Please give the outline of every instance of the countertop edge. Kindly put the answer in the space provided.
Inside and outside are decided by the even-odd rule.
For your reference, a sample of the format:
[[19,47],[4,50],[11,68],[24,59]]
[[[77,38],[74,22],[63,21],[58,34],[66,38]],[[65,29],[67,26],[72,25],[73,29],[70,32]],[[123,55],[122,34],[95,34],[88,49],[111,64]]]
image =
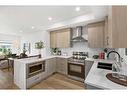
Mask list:
[[88,57],[88,61],[94,61],[94,62],[86,78],[84,82],[85,83],[89,85],[94,86],[98,88],[107,89],[115,89],[113,90],[118,89],[127,89],[127,87],[117,84],[105,78],[104,76],[106,76],[106,74],[111,72],[113,71],[102,69],[98,69],[97,66],[97,62],[101,61],[102,63],[102,61],[105,62],[115,62],[111,60],[101,60],[103,59],[99,60],[95,59],[96,60],[92,59],[89,59]]
[[[14,62],[18,62],[26,64],[33,63],[33,60],[35,62],[47,60],[53,58],[63,58],[67,59],[71,57],[72,56],[54,56],[50,55],[52,56],[48,56],[40,58],[36,59],[38,58],[32,58],[19,59],[14,59]],[[31,59],[31,62],[30,60]]]

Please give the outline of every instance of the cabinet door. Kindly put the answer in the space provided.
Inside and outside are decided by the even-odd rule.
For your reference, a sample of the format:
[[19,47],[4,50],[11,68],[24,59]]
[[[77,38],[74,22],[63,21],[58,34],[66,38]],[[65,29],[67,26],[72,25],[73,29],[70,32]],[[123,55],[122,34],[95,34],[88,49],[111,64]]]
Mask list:
[[57,72],[63,74],[67,75],[67,59],[63,58],[57,58],[56,61],[57,64],[56,67]]
[[57,39],[56,34],[56,32],[50,32],[50,47],[52,48],[56,48],[57,41],[56,37]]
[[51,60],[50,58],[50,63],[51,71],[52,73],[56,72],[56,58],[52,58]]
[[[41,81],[43,79],[42,74],[42,73],[39,74],[29,78],[25,81],[27,81],[26,87],[29,88],[34,85]],[[44,73],[44,72],[43,71],[43,73]]]
[[61,63],[62,59],[60,58],[56,58],[56,70],[58,73],[62,73],[62,68],[61,65],[62,67]]
[[68,75],[67,74],[67,59],[63,59],[62,64],[61,62],[62,67],[61,65],[62,69],[62,74]]
[[56,62],[55,58],[51,58],[51,59],[46,60],[46,64],[47,68],[46,66],[47,76],[51,75],[55,72],[56,68]]
[[50,33],[50,47],[53,48],[65,48],[70,47],[71,33],[71,29],[69,28],[65,29],[63,29],[54,31]]
[[88,25],[88,43],[89,47],[94,48],[100,48],[104,47],[104,22],[96,22],[98,23],[93,23]]
[[108,29],[111,36],[111,42],[112,42],[110,47],[115,48],[126,48],[127,46],[127,19],[126,21],[127,17],[127,6],[113,6],[109,8],[108,23],[109,28]]
[[57,57],[56,62],[56,72],[61,73],[61,64],[59,64],[59,61]]
[[70,29],[62,29],[64,30],[59,30],[57,33],[57,47],[60,48],[65,48],[70,47]]

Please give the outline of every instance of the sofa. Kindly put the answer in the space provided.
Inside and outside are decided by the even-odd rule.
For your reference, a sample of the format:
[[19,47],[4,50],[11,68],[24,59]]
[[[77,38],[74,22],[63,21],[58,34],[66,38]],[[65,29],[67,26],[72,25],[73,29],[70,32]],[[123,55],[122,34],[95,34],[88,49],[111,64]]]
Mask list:
[[6,57],[4,55],[0,55],[0,69],[8,68],[8,60],[4,59]]

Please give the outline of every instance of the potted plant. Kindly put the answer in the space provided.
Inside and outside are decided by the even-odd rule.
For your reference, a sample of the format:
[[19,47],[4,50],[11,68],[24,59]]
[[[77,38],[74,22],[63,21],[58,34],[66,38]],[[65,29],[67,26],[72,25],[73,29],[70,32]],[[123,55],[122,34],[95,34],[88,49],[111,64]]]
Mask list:
[[57,55],[58,49],[59,48],[52,48],[52,51],[53,55]]
[[27,58],[28,57],[26,53],[28,51],[24,48],[23,47],[23,51],[20,55],[20,58]]
[[11,49],[8,49],[7,52],[7,57],[12,57],[12,53]]
[[36,42],[35,44],[35,48],[39,50],[39,58],[41,58],[41,49],[45,48],[44,47],[44,44],[41,40],[40,42]]

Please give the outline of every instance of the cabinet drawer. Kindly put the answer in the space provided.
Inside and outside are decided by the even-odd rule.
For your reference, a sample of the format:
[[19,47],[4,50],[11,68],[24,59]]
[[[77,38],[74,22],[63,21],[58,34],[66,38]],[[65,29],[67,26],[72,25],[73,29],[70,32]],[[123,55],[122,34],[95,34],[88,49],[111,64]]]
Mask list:
[[39,74],[34,76],[27,79],[27,83],[26,84],[27,88],[29,88],[42,80],[42,73]]

